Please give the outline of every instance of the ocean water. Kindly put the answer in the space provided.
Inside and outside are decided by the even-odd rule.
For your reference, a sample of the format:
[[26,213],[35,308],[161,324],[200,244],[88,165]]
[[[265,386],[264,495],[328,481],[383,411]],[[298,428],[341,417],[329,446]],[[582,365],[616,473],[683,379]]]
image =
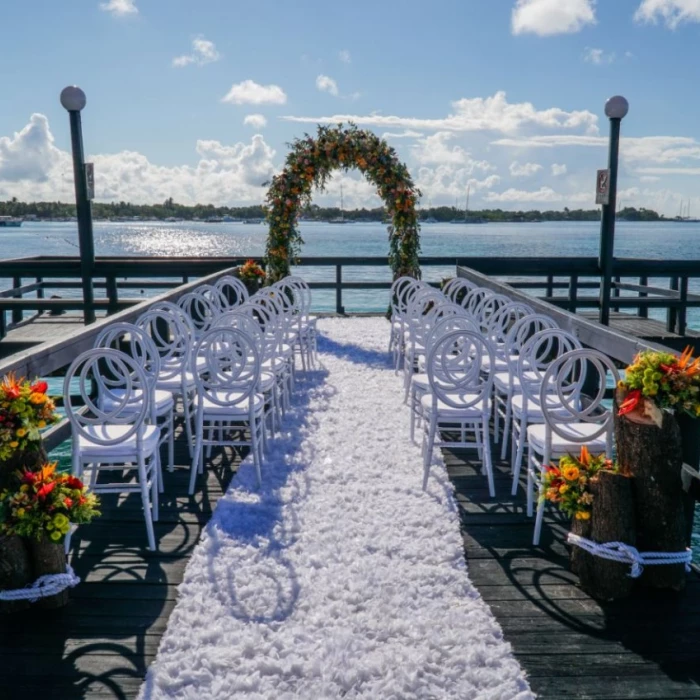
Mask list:
[[[600,224],[589,222],[468,225],[424,224],[421,233],[422,256],[472,256],[541,257],[598,256]],[[98,223],[94,225],[96,255],[161,256],[259,256],[264,254],[267,226],[235,223]],[[617,226],[615,254],[620,257],[670,259],[700,259],[700,224],[619,222]],[[386,226],[378,223],[339,225],[305,222],[300,226],[305,243],[301,256],[385,256],[388,250]],[[0,234],[3,259],[37,255],[78,255],[76,224],[72,223],[24,223],[20,229],[1,229]],[[388,298],[386,291],[346,291],[342,295],[347,311],[378,311],[386,309]],[[349,267],[343,269],[344,280],[390,280],[389,268]],[[298,272],[307,279],[315,281],[334,281],[335,269],[303,266]],[[314,307],[318,311],[335,309],[334,291],[314,293]],[[454,267],[436,268],[428,267],[423,270],[424,278],[431,281],[454,275]],[[70,461],[70,446],[67,442],[52,454],[66,467]],[[694,539],[696,560],[700,562],[700,512],[699,508]],[[689,313],[689,326],[700,329],[700,312]],[[700,291],[700,281],[690,281],[691,290]],[[651,280],[666,285],[668,280]],[[69,291],[61,290],[60,295],[70,295]]]
[[[549,256],[598,256],[600,226],[594,222],[552,222],[532,224],[513,223],[477,225],[426,224],[421,227],[422,256],[489,256],[526,257]],[[237,223],[158,222],[126,223],[97,222],[94,226],[96,255],[167,256],[260,256],[264,253],[267,231],[266,224],[252,225]],[[662,259],[700,258],[700,224],[619,222],[617,226],[615,252],[617,256]],[[386,227],[379,223],[360,223],[345,225],[303,222],[300,226],[305,242],[301,256],[386,256],[388,251]],[[31,255],[78,255],[77,231],[75,223],[37,223],[24,223],[21,229],[4,229],[0,232],[3,259]],[[344,290],[343,303],[347,311],[379,311],[386,308],[387,292],[380,290]],[[390,269],[373,267],[343,267],[344,281],[390,280]],[[307,279],[315,281],[334,281],[335,269],[304,266],[298,272]],[[335,292],[318,291],[314,296],[315,311],[335,309]],[[454,275],[454,267],[426,267],[423,271],[424,278],[431,281]],[[700,315],[691,315],[690,322],[700,327]],[[700,291],[700,282],[691,281],[691,290]],[[657,280],[665,285],[669,280]]]

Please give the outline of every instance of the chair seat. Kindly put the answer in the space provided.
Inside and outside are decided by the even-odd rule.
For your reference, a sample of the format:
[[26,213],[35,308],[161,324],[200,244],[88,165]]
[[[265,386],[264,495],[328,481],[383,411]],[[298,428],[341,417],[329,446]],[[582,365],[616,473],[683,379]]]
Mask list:
[[[503,372],[508,370],[509,365],[508,360],[500,356],[496,356],[495,361],[495,372]],[[491,368],[491,361],[490,357],[487,353],[486,355],[482,356],[482,362],[481,364],[482,370],[487,371]]]
[[[174,404],[174,399],[172,393],[164,390],[156,390],[153,397],[157,415],[161,416],[169,412],[172,408]],[[109,394],[100,397],[100,405],[103,409],[112,410],[116,407],[125,394],[125,390],[121,389],[110,390]],[[137,411],[142,394],[141,390],[132,391],[133,405],[133,412]],[[131,406],[125,406],[123,410],[128,413]]]
[[260,389],[262,392],[266,392],[272,389],[275,383],[275,376],[273,372],[267,371],[262,371],[260,379]]
[[[110,458],[117,462],[119,457],[135,457],[137,453],[137,438],[136,434],[121,440],[115,445],[102,445],[89,438],[118,440],[127,434],[131,427],[130,425],[104,424],[96,426],[87,426],[86,431],[90,437],[78,434],[78,445],[82,457],[94,457],[96,461],[108,462]],[[143,437],[142,442],[144,456],[149,457],[157,450],[160,437],[160,429],[153,425],[145,425],[142,430]]]
[[263,410],[264,406],[264,398],[259,393],[241,400],[242,393],[233,391],[212,392],[218,402],[224,403],[223,405],[211,400],[206,396],[202,398],[201,403],[205,415],[217,415],[233,417],[244,417],[248,415],[250,410],[250,400],[253,399],[253,410],[257,413]]
[[[607,449],[605,433],[596,438],[590,437],[600,429],[600,425],[596,423],[572,423],[566,425],[566,430],[581,437],[580,441],[567,440],[552,431],[552,445],[551,456],[555,458],[578,452],[584,443],[592,453],[603,453]],[[527,432],[529,445],[540,454],[544,454],[546,425],[542,423],[529,426]]]
[[[165,377],[162,372],[156,383],[156,389],[168,391],[172,391],[174,394],[180,392],[183,384],[183,372],[179,372],[169,376],[166,373]],[[184,372],[184,383],[187,389],[195,388],[195,382],[194,375],[190,372]]]
[[[453,418],[481,418],[484,410],[484,403],[483,399],[473,406],[455,408],[438,399],[437,406],[438,419],[442,417]],[[427,394],[421,398],[421,404],[423,409],[426,414],[432,413],[433,407],[433,398],[432,394]],[[454,399],[459,402],[469,403],[476,399],[478,395],[466,393],[467,394],[455,394]],[[486,412],[489,413],[491,409],[491,400],[486,401]]]
[[[527,416],[529,422],[538,423],[544,423],[544,417],[542,408],[538,402],[537,404],[530,400],[527,403]],[[511,400],[513,416],[518,420],[522,418],[523,414],[523,409],[525,402],[525,398],[523,394],[519,393],[514,395]],[[547,407],[551,410],[555,410],[562,406],[561,401],[553,394],[547,396]],[[562,408],[563,415],[568,415],[568,412]]]
[[[430,386],[428,376],[426,373],[418,373],[411,376],[411,381],[414,386],[419,390],[424,391],[428,391]],[[436,378],[436,383],[440,386],[446,384],[438,378]]]
[[[510,372],[497,372],[494,376],[494,386],[499,393],[507,393],[509,389]],[[516,393],[522,393],[520,376],[513,374],[512,390]],[[526,380],[530,380],[533,382],[537,380],[537,375],[531,371],[527,371],[525,375]]]

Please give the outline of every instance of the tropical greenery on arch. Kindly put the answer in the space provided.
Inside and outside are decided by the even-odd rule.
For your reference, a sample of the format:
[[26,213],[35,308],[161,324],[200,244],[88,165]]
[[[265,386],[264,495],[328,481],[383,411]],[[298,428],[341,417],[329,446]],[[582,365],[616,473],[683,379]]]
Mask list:
[[303,242],[298,225],[298,211],[310,202],[314,188],[323,189],[333,171],[358,168],[377,189],[378,194],[385,203],[389,220],[389,262],[395,279],[402,275],[420,278],[418,254],[420,250],[419,227],[415,205],[421,193],[415,186],[406,166],[398,159],[395,150],[371,131],[361,130],[352,124],[346,127],[340,124],[334,127],[319,126],[316,137],[308,135],[291,143],[284,170],[273,179],[267,195],[267,215],[269,230],[266,253],[267,280],[270,284],[290,274],[290,267],[299,256]]

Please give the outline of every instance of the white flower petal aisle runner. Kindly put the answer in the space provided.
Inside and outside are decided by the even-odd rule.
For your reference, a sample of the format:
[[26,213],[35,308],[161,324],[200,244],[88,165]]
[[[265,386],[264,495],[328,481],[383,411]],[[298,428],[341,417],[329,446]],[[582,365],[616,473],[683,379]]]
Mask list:
[[388,324],[384,319],[321,319],[320,370],[300,375],[293,405],[263,467],[263,489],[257,490],[253,467],[246,459],[214,514],[189,563],[168,627],[140,695],[142,699],[178,698],[199,700],[239,698],[370,698],[374,700],[414,698],[494,698],[509,700],[533,697],[522,672],[491,613],[468,579],[452,491],[444,468],[434,467],[428,493],[423,493],[420,448],[410,443],[408,409],[403,403],[402,378],[395,376],[387,350]]

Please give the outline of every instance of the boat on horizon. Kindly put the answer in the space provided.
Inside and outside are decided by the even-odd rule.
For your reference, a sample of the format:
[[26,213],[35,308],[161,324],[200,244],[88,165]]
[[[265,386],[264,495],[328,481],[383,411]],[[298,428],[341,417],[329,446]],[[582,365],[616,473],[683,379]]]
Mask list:
[[328,223],[333,224],[347,224],[354,223],[354,221],[345,219],[344,216],[343,193],[343,189],[341,184],[340,191],[340,207],[341,213],[340,217],[337,217],[329,220]]
[[243,219],[243,223],[246,224],[259,224],[263,223],[263,219],[259,218],[252,218],[248,219]]
[[10,216],[0,216],[0,227],[21,227],[23,220],[19,218]]
[[488,220],[482,217],[474,217],[470,216],[469,211],[470,185],[468,185],[466,199],[465,211],[463,219],[454,219],[449,222],[452,224],[484,224],[488,223]]

